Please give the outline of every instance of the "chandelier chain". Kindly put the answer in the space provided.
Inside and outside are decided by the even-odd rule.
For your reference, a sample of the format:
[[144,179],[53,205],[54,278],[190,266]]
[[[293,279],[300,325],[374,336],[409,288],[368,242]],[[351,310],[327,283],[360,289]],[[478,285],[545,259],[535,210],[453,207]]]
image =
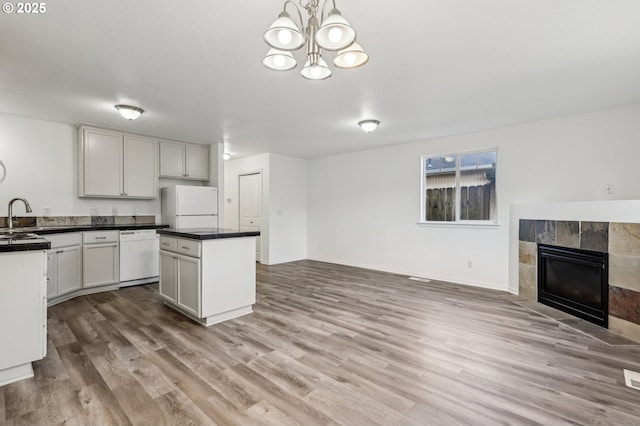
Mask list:
[[305,9],[306,9],[309,15],[311,16],[315,16],[317,12],[319,5],[320,0],[306,0],[306,4],[302,4],[304,0],[299,0],[300,6]]

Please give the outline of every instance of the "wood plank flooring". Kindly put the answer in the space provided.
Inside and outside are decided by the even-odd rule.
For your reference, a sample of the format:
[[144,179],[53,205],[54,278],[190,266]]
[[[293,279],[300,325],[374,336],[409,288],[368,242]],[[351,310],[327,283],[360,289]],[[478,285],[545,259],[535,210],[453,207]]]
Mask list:
[[194,323],[161,304],[155,284],[77,298],[49,308],[48,356],[34,365],[35,378],[0,387],[0,424],[5,425],[452,425],[534,424],[551,425],[577,424],[640,425],[640,392],[624,386],[622,368],[640,371],[640,346],[610,346],[516,303],[503,293],[438,282],[417,282],[398,275],[310,261],[302,261],[282,265],[258,267],[258,300],[253,314],[206,328]]

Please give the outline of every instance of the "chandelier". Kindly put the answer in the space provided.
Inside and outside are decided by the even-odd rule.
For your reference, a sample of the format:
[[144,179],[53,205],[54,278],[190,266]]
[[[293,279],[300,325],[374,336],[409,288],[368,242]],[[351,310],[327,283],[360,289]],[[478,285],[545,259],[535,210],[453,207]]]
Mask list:
[[[332,71],[322,57],[322,49],[329,51],[338,51],[333,63],[336,67],[344,69],[356,68],[365,64],[369,58],[360,45],[355,42],[356,32],[341,15],[335,4],[335,0],[332,0],[333,8],[325,19],[324,10],[328,0],[322,5],[320,21],[317,17],[320,0],[299,0],[300,7],[306,10],[309,16],[306,29],[300,9],[293,1],[289,0],[284,3],[284,7],[278,18],[264,34],[264,40],[271,47],[262,63],[269,69],[280,71],[290,70],[296,67],[297,63],[291,52],[299,49],[306,44],[306,61],[301,71],[303,77],[313,80],[322,80],[332,76]],[[286,10],[288,4],[293,5],[299,15],[300,27],[292,20]]]

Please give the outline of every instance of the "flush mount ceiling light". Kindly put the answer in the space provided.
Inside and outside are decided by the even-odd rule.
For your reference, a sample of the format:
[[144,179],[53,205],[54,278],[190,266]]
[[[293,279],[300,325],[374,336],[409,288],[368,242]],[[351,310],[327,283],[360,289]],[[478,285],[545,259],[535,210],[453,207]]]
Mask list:
[[[293,1],[289,0],[284,3],[284,9],[278,18],[264,34],[264,40],[271,48],[263,60],[263,64],[271,70],[284,71],[295,68],[297,63],[291,52],[301,48],[306,43],[306,62],[300,73],[305,78],[313,80],[324,80],[332,75],[332,71],[322,57],[322,49],[330,51],[338,51],[333,63],[337,68],[348,69],[356,68],[368,62],[368,56],[359,44],[355,43],[356,32],[341,15],[335,4],[335,0],[332,0],[333,8],[325,19],[324,14],[324,8],[329,0],[325,0],[321,9],[319,5],[321,0],[299,0],[300,8]],[[285,8],[290,4],[294,6],[299,18],[299,26],[291,19]],[[300,7],[306,10],[309,17],[305,28]],[[316,16],[320,10],[320,19]]]
[[378,126],[381,123],[377,120],[369,119],[365,120],[361,120],[358,124],[365,132],[370,133],[374,131]]
[[115,105],[115,107],[125,119],[134,120],[140,117],[144,110],[138,107],[128,105],[124,105]]

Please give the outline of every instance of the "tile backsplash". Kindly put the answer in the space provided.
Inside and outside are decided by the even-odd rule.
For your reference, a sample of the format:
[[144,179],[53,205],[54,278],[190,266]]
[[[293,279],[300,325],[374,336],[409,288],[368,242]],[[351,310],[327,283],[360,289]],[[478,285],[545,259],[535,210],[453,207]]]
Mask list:
[[[44,227],[67,226],[112,225],[151,225],[155,224],[155,215],[141,215],[139,216],[41,216],[17,217],[14,221],[14,227]],[[0,217],[0,229],[8,226],[8,217]]]

